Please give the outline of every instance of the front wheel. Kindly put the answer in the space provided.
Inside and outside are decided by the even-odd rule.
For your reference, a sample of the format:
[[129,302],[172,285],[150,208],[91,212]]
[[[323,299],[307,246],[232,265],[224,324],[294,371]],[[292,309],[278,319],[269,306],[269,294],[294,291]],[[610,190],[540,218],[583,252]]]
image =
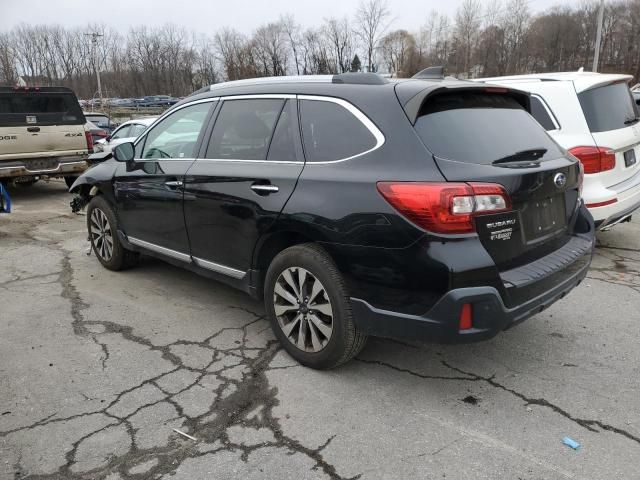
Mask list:
[[128,268],[136,264],[139,257],[138,253],[125,248],[120,241],[117,234],[117,222],[115,214],[110,204],[101,196],[96,196],[91,199],[87,208],[87,227],[92,249],[101,264],[107,269],[116,271]]
[[274,258],[266,274],[264,295],[265,305],[275,334],[287,352],[301,364],[315,369],[330,369],[345,363],[359,353],[365,345],[367,337],[357,329],[353,321],[350,302],[343,278],[329,255],[320,246],[313,244],[302,244],[285,249]]

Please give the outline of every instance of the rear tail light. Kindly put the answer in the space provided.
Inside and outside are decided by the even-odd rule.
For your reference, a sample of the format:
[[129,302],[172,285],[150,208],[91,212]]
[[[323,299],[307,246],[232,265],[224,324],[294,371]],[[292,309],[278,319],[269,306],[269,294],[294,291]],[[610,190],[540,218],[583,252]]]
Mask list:
[[406,218],[426,230],[436,233],[455,234],[475,232],[474,217],[484,213],[494,213],[511,209],[510,199],[504,188],[500,184],[477,183],[378,182],[377,187],[379,191],[388,202]]
[[609,148],[605,147],[579,146],[570,149],[569,152],[577,158],[584,165],[584,174],[591,174],[598,173],[614,169],[615,167],[615,153]]
[[91,132],[87,130],[85,130],[85,137],[87,145],[88,153],[94,153],[93,142],[93,138]]

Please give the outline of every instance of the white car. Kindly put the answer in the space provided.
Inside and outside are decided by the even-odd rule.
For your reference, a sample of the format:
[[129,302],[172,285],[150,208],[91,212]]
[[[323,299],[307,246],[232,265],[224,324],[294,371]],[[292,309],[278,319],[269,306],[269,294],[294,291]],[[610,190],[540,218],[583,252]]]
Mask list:
[[583,198],[599,229],[605,229],[630,219],[633,212],[640,207],[640,122],[638,108],[630,92],[628,83],[633,76],[618,74],[605,74],[580,71],[576,72],[553,73],[487,78],[476,80],[493,84],[506,86],[530,92],[532,114],[556,141],[581,161],[585,171]]
[[94,148],[97,151],[110,152],[116,145],[128,142],[132,142],[150,126],[158,117],[145,117],[128,121],[123,123],[110,135],[104,139],[98,141]]

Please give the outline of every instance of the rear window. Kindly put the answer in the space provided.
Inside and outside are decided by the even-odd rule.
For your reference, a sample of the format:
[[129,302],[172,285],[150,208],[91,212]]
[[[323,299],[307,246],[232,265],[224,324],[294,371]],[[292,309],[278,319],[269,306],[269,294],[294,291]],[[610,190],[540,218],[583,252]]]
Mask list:
[[508,96],[481,92],[448,92],[428,99],[423,106],[415,126],[416,131],[430,151],[440,158],[475,164],[489,164],[493,161],[521,151],[533,149],[547,149],[541,160],[556,158],[561,155],[559,148],[534,118],[514,99]]
[[628,127],[638,115],[638,110],[627,84],[623,82],[608,85],[588,90],[578,94],[579,101],[591,132],[601,132],[614,130]]
[[60,125],[76,125],[85,123],[84,116],[74,94],[38,92],[19,92],[6,92],[0,93],[0,126]]
[[86,119],[101,128],[109,128],[111,123],[109,117],[105,115],[99,115],[85,114]]

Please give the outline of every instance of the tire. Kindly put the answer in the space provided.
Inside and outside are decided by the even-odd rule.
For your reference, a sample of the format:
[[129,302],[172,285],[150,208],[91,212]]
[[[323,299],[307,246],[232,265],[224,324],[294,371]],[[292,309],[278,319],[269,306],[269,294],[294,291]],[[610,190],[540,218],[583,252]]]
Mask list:
[[66,184],[68,188],[70,188],[78,177],[74,176],[65,176],[64,178],[65,184]]
[[[357,329],[353,321],[351,306],[344,280],[330,256],[319,245],[308,243],[288,248],[279,253],[270,264],[265,279],[264,294],[265,308],[270,320],[273,331],[285,350],[301,364],[314,369],[331,369],[345,363],[358,354],[365,345],[367,337]],[[301,289],[299,279],[303,279]]]
[[139,257],[139,253],[126,249],[120,241],[117,234],[118,226],[116,217],[112,207],[102,196],[95,196],[90,201],[87,208],[87,227],[92,249],[98,260],[105,268],[115,271],[123,270],[131,267],[137,264]]

